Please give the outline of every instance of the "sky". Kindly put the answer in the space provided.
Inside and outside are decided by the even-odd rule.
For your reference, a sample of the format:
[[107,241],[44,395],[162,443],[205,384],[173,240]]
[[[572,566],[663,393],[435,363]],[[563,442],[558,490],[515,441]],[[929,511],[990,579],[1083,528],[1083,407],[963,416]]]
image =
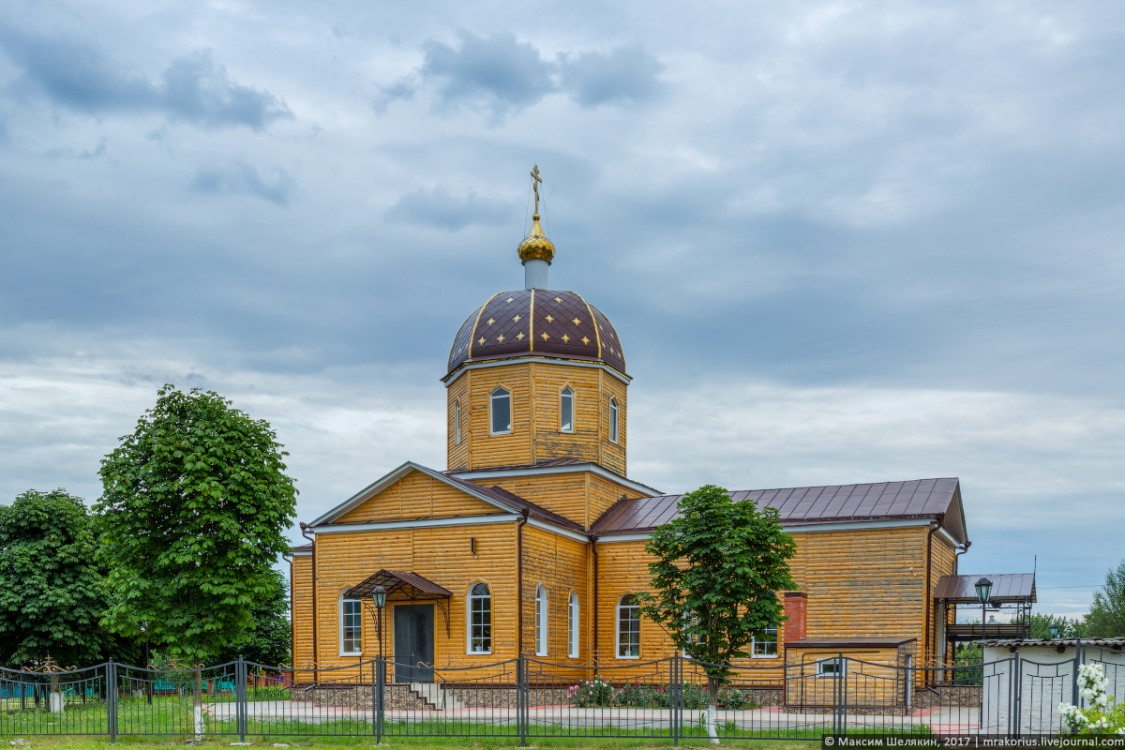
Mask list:
[[1125,339],[1125,65],[1125,6],[1118,2],[615,2],[500,3],[60,1],[7,0],[0,22],[0,504],[27,490],[62,487],[92,503],[100,496],[98,465],[155,399],[162,383],[214,390],[275,427],[299,490],[298,520],[310,521],[407,460],[445,469],[443,368],[459,323],[495,291],[523,288],[516,247],[531,225],[530,167],[541,168],[544,228],[557,247],[550,286],[578,291],[615,322],[630,372],[629,477],[671,494],[713,482],[734,490],[959,476],[972,543],[962,573],[1038,572],[1038,612],[1078,615],[1125,553]]

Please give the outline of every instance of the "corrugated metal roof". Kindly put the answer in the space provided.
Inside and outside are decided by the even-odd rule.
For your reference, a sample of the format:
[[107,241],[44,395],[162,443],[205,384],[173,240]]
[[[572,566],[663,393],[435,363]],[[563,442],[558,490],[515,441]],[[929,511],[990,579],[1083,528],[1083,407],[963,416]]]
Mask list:
[[952,602],[969,603],[980,603],[975,588],[976,581],[983,577],[989,578],[993,584],[989,601],[995,600],[1003,602],[1036,602],[1035,577],[1031,572],[1021,574],[983,574],[947,576],[940,577],[934,589],[934,598]]
[[998,647],[1025,647],[1048,646],[1053,647],[1082,645],[1120,649],[1125,648],[1125,637],[1095,637],[1078,639],[1072,638],[1042,639],[993,639],[977,641],[981,646]]
[[[937,478],[896,482],[751,490],[741,490],[730,493],[737,502],[753,497],[760,507],[773,507],[779,511],[782,522],[788,524],[835,522],[862,520],[914,518],[952,516],[945,527],[963,542],[964,526],[960,515],[959,482],[958,478]],[[598,520],[591,532],[597,535],[609,535],[650,531],[674,519],[678,514],[678,505],[683,496],[679,494],[619,501]]]
[[412,572],[393,571],[382,569],[350,589],[344,595],[350,598],[366,599],[370,597],[376,586],[383,586],[389,596],[394,593],[400,593],[411,599],[430,597],[438,597],[447,598],[452,596],[452,592],[422,576]]

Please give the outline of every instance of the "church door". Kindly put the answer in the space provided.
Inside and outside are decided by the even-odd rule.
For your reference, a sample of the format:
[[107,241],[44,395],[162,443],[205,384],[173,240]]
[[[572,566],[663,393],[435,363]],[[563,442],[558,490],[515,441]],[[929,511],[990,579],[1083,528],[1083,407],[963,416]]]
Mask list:
[[395,605],[394,610],[394,632],[395,682],[432,682],[434,678],[433,664],[434,658],[434,605]]

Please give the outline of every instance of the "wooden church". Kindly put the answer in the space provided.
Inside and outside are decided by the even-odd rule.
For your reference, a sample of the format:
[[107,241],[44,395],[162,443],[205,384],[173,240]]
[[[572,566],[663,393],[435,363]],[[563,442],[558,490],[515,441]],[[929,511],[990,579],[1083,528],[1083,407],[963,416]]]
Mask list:
[[[676,516],[678,499],[628,477],[628,375],[622,343],[608,317],[578,293],[551,289],[547,274],[556,250],[540,226],[537,184],[532,230],[517,248],[525,270],[525,289],[495,292],[465,318],[454,336],[444,377],[447,407],[447,467],[438,470],[408,461],[302,528],[313,541],[292,551],[293,665],[300,669],[346,666],[382,654],[396,661],[395,681],[432,681],[434,668],[482,666],[521,654],[572,667],[629,666],[673,653],[660,627],[642,618],[632,596],[650,585],[645,541],[651,531]],[[734,497],[777,508],[799,551],[790,566],[797,590],[780,592],[787,617],[781,628],[760,633],[747,662],[764,667],[798,663],[830,664],[829,654],[930,665],[946,661],[946,628],[953,623],[953,600],[934,598],[939,582],[956,581],[958,555],[969,543],[958,479],[942,478],[883,483],[737,491]],[[379,645],[371,593],[378,585],[388,592]]]

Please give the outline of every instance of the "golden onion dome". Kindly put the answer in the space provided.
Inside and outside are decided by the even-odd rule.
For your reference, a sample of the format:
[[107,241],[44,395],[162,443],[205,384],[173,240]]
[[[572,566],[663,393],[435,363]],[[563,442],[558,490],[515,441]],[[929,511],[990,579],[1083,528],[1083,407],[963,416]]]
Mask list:
[[545,234],[540,224],[540,215],[536,212],[533,216],[533,224],[531,230],[518,247],[518,253],[522,263],[532,260],[542,260],[550,264],[555,254],[555,248],[553,244]]

